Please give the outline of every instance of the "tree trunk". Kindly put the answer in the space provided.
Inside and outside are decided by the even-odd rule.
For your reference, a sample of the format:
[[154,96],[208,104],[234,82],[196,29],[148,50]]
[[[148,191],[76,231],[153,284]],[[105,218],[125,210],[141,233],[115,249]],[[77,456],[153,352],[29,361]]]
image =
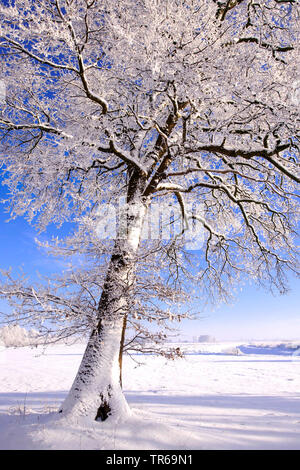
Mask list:
[[75,416],[88,416],[94,419],[106,420],[110,415],[125,416],[129,414],[129,408],[121,389],[120,376],[120,368],[121,364],[120,356],[124,338],[124,325],[128,310],[128,302],[135,275],[135,259],[140,240],[143,222],[146,214],[146,204],[134,202],[129,210],[126,236],[122,235],[116,240],[106,279],[99,304],[99,323],[92,333],[88,343],[79,369],[71,389],[60,410],[64,414]]
[[127,315],[125,315],[123,321],[122,331],[120,347],[119,354],[119,359],[120,377],[120,383],[122,389],[122,381],[123,363],[123,354],[124,350],[125,338],[127,323]]

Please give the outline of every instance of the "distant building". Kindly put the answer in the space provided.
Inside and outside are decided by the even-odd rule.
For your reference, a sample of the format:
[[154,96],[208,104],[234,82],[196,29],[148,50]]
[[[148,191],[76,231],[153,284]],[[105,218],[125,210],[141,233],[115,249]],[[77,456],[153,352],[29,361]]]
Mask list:
[[208,335],[200,335],[198,338],[198,342],[203,343],[215,343],[216,341],[215,337]]

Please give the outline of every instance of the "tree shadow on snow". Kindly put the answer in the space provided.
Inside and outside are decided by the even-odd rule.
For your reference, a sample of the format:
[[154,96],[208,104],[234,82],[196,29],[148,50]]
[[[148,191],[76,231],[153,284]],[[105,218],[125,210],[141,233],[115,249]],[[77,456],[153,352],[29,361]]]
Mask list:
[[137,391],[124,392],[128,401],[131,406],[140,405],[150,406],[161,405],[168,407],[173,406],[177,406],[181,408],[192,406],[204,407],[218,409],[235,409],[240,410],[244,409],[257,410],[261,410],[277,412],[292,412],[300,415],[300,396],[294,397],[257,396],[255,395],[235,395],[231,394],[225,395],[207,395],[203,396],[199,395],[161,395],[157,393],[149,394],[140,393]]

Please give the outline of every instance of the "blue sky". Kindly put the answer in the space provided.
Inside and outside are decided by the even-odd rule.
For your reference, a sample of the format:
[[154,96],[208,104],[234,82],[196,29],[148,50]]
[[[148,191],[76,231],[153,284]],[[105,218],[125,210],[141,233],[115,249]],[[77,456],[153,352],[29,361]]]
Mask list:
[[221,305],[213,311],[208,310],[199,314],[199,320],[185,321],[183,327],[183,331],[187,340],[194,336],[207,334],[215,336],[217,340],[245,340],[258,339],[256,340],[271,339],[300,339],[300,310],[299,306],[300,302],[299,280],[291,276],[290,279],[290,293],[283,295],[274,295],[253,285],[249,285],[243,288],[238,294],[234,302],[229,305]]
[[[215,336],[218,340],[279,339],[300,339],[300,302],[299,281],[294,277],[290,277],[290,283],[291,291],[285,295],[273,295],[252,285],[245,286],[238,294],[235,301],[232,305],[221,305],[213,311],[208,309],[199,313],[199,320],[184,321],[181,328],[183,337],[187,339],[203,334],[209,334]],[[37,248],[34,240],[37,235],[36,231],[22,217],[7,223],[8,214],[4,212],[4,208],[1,204],[0,209],[0,268],[5,269],[12,267],[15,272],[22,266],[24,272],[29,274],[32,279],[37,279],[38,272],[44,275],[49,275],[60,270],[62,265],[60,261],[46,256],[44,252]],[[3,186],[0,190],[0,198],[6,196]],[[0,302],[0,310],[7,308],[4,302]],[[193,310],[197,312],[197,304],[193,304]],[[49,233],[54,232],[50,228]]]

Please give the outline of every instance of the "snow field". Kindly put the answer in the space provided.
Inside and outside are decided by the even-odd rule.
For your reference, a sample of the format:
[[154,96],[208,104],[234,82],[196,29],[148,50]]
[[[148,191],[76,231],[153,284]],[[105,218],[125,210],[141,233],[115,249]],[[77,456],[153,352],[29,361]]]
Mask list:
[[220,343],[212,345],[179,345],[187,354],[183,359],[169,361],[162,357],[144,356],[135,356],[135,360],[142,361],[141,366],[126,356],[124,362],[124,391],[132,412],[131,417],[125,422],[114,421],[101,423],[84,419],[69,420],[59,417],[56,412],[71,386],[84,350],[84,345],[63,346],[59,345],[44,348],[0,348],[0,449],[222,449],[300,449],[300,358],[295,344],[252,344]]

